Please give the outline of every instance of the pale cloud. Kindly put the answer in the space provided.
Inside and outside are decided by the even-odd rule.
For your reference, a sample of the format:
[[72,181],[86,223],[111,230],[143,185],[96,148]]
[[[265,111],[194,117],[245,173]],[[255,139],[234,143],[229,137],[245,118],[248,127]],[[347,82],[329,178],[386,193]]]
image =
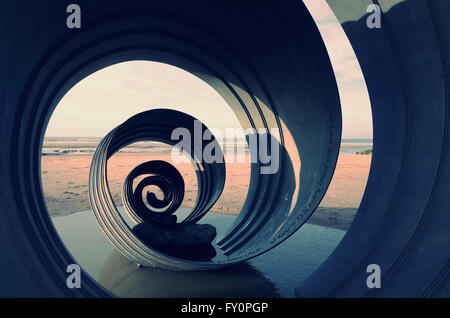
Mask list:
[[303,1],[314,18],[316,23],[321,23],[321,24],[329,22],[334,23],[335,21],[335,17],[333,13],[327,3],[323,0],[303,0]]
[[235,115],[223,98],[210,86],[205,82],[192,74],[176,67],[161,63],[145,61],[133,61],[118,64],[105,68],[84,79],[76,85],[63,97],[51,118],[46,132],[46,136],[104,136],[112,129],[130,117],[140,112],[157,108],[167,108],[186,112],[205,123],[209,127],[215,127],[223,129],[227,127],[240,127]]
[[328,51],[333,67],[338,85],[341,100],[341,104],[343,115],[343,138],[372,138],[372,120],[369,96],[367,90],[362,72],[352,47],[345,33],[331,9],[328,5],[325,0],[303,0],[314,19],[318,27]]

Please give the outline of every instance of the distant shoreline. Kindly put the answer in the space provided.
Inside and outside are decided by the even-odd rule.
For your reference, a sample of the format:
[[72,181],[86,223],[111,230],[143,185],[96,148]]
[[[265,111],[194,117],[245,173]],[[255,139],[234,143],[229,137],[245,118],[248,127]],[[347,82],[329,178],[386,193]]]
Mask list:
[[[64,215],[90,209],[88,193],[89,170],[93,154],[41,156],[41,171],[42,185],[47,207],[51,216]],[[309,223],[345,230],[349,227],[358,207],[362,197],[370,167],[371,155],[344,154],[340,154],[334,176],[327,193],[323,199],[319,208],[310,219]],[[247,164],[233,163],[227,171],[227,182],[232,182],[225,185],[225,189],[220,198],[211,211],[229,214],[238,214],[246,198],[250,172]],[[147,161],[150,156],[156,160],[168,160],[168,153],[118,153],[111,158],[108,168],[108,181],[113,199],[117,206],[121,205],[121,194],[123,181],[126,175],[138,164]],[[185,201],[183,205],[188,207],[194,204],[196,197],[196,177],[191,164],[182,163],[179,167],[187,186],[185,194]]]
[[[42,151],[42,156],[49,156],[53,155],[57,156],[66,155],[93,154],[101,138],[93,137],[48,137],[44,139]],[[340,147],[340,153],[362,153],[372,150],[373,144],[371,139],[342,139]],[[141,153],[151,151],[165,153],[170,153],[170,146],[159,143],[151,142],[139,142],[128,146],[120,150],[119,152],[135,153]],[[239,145],[246,142],[244,141],[233,143],[225,141],[224,146],[225,148]]]

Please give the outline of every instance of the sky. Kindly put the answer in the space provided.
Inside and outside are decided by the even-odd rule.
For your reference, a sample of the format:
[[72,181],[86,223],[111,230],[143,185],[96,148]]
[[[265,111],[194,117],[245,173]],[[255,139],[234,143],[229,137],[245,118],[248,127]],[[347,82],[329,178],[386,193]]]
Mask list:
[[[97,72],[84,79],[73,87],[61,100],[51,118],[46,133],[46,137],[101,137],[133,115],[153,108],[168,108],[183,111],[189,110],[190,114],[212,128],[239,127],[237,118],[222,98],[213,88],[197,77],[188,72],[173,66],[161,63],[145,61],[131,61],[113,65]],[[214,116],[208,116],[204,109],[210,109],[214,106]]]
[[341,104],[343,119],[343,138],[351,138],[372,139],[372,117],[369,96],[362,72],[352,47],[339,23],[325,0],[303,0],[314,19],[318,27],[328,51],[334,70],[341,100]]
[[[202,121],[210,128],[231,128],[240,127],[237,118],[223,99],[214,89],[197,77],[179,68],[165,64],[145,61],[133,61],[114,65],[101,70],[84,79],[72,88],[60,101],[49,122],[46,133],[46,137],[101,137],[130,117],[140,112],[154,108],[168,108],[184,111],[188,108],[190,114]],[[318,26],[328,50],[334,69],[341,99],[343,118],[343,138],[372,138],[372,128],[370,104],[368,94],[362,74],[352,48],[345,34],[325,0],[303,0]],[[214,105],[214,117],[203,110],[210,109]]]

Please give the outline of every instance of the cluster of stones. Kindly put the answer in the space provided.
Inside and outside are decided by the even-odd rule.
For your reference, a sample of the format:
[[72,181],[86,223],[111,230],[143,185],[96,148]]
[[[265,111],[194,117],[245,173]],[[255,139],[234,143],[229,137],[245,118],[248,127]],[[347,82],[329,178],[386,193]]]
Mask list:
[[158,250],[177,249],[193,249],[210,247],[217,234],[216,228],[209,224],[194,224],[196,223],[187,224],[177,223],[177,219],[175,215],[165,215],[154,219],[152,223],[147,222],[136,225],[133,229],[133,233],[142,241],[151,247]]

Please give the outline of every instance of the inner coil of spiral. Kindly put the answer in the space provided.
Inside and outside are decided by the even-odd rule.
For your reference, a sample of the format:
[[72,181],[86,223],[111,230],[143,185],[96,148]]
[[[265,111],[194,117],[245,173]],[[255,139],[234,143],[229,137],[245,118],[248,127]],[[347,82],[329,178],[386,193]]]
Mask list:
[[[181,205],[183,201],[185,188],[183,178],[176,168],[164,161],[158,160],[152,160],[139,165],[132,170],[126,178],[124,182],[122,194],[122,200],[124,207],[128,214],[136,223],[145,222],[151,223],[154,222],[163,215],[172,215]],[[163,193],[163,199],[159,200],[153,192],[147,192],[146,198],[149,206],[146,206],[142,196],[145,188],[152,185],[158,187]],[[133,191],[133,182],[137,177],[146,174],[150,174],[139,182]]]

